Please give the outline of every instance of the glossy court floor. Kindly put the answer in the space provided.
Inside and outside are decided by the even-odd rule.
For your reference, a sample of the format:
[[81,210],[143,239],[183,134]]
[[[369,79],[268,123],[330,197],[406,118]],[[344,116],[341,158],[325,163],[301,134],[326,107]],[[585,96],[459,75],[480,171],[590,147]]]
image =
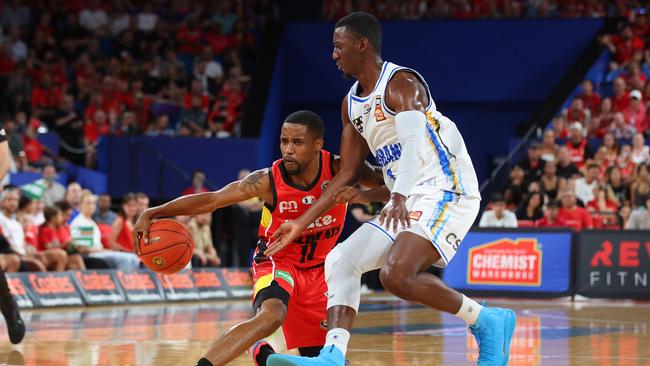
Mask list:
[[[2,324],[0,343],[0,365],[31,365],[64,366],[113,365],[192,366],[212,341],[232,325],[250,315],[250,307],[247,301],[233,302],[181,303],[164,306],[158,305],[102,307],[82,309],[36,310],[23,312],[29,330],[23,343],[15,347],[9,343]],[[539,365],[650,366],[650,303],[584,301],[572,303],[567,301],[493,300],[493,304],[515,308],[518,315],[518,327],[514,337],[510,365],[527,366]],[[476,365],[476,345],[457,318],[383,296],[365,298],[356,323],[348,355],[352,365]],[[246,356],[240,356],[232,365],[253,365]]]

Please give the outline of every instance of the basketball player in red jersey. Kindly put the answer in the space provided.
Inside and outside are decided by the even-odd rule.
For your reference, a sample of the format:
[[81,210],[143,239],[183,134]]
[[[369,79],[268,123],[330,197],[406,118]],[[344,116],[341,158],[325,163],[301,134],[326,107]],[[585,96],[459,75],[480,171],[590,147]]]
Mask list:
[[[257,365],[266,365],[266,358],[274,352],[267,342],[256,342],[269,336],[282,326],[288,349],[298,348],[302,355],[315,356],[324,344],[327,330],[321,323],[326,319],[327,290],[323,264],[327,255],[336,243],[345,220],[346,206],[342,204],[335,205],[307,226],[286,250],[268,258],[263,254],[270,237],[283,222],[295,219],[304,213],[321,195],[334,175],[340,170],[340,159],[322,149],[324,125],[319,116],[309,111],[298,111],[287,117],[282,126],[280,140],[282,159],[275,161],[272,167],[255,171],[242,180],[231,183],[218,191],[183,196],[163,205],[145,210],[134,227],[137,235],[146,238],[150,219],[179,215],[197,215],[211,212],[219,208],[257,197],[265,201],[259,232],[259,240],[252,268],[254,280],[253,304],[256,314],[252,319],[241,323],[231,329],[212,345],[206,354],[197,362],[198,366],[224,365],[237,357],[250,347],[250,352]],[[365,166],[361,183],[369,187],[376,187],[383,184],[383,178]]]

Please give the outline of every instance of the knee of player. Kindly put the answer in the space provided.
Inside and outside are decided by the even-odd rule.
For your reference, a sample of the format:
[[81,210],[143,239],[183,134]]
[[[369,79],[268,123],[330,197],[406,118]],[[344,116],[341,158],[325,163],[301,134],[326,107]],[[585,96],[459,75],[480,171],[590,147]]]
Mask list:
[[262,304],[261,308],[256,317],[267,326],[271,332],[278,328],[282,325],[286,317],[287,307],[284,303],[277,299],[271,299],[266,301]]
[[404,289],[404,285],[408,278],[407,272],[404,267],[404,266],[398,263],[392,263],[388,262],[382,267],[380,271],[380,280],[383,286],[389,291],[396,295],[399,295],[394,292],[398,292]]

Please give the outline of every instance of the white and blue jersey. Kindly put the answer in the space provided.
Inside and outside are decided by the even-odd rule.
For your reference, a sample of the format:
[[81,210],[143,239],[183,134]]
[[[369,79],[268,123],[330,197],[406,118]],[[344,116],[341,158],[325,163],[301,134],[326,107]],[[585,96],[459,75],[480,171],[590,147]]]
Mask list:
[[429,194],[440,190],[480,198],[478,182],[474,168],[463,139],[454,122],[437,111],[427,84],[420,74],[414,70],[385,61],[382,66],[380,77],[371,93],[365,97],[357,96],[358,80],[351,88],[347,96],[348,104],[348,113],[351,123],[366,140],[371,152],[383,170],[385,183],[391,191],[399,171],[399,162],[401,155],[401,146],[398,140],[395,125],[395,113],[385,103],[386,86],[397,71],[406,71],[412,73],[418,77],[427,89],[429,103],[426,109],[427,122],[422,128],[418,154],[420,161],[421,171],[415,182],[410,194]]

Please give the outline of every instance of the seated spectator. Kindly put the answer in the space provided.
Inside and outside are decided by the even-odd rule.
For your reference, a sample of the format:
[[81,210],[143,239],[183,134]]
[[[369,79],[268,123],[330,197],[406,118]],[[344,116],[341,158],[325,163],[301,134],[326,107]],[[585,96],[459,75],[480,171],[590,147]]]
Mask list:
[[555,161],[548,161],[544,167],[544,173],[539,180],[541,191],[549,200],[556,200],[558,191],[561,187],[561,179],[557,175],[557,170]]
[[32,89],[31,99],[32,113],[36,118],[47,120],[51,120],[57,107],[63,102],[63,93],[59,85],[53,85],[52,77],[49,73],[44,73],[41,80],[41,84]]
[[588,135],[590,136],[603,137],[613,124],[615,111],[613,109],[612,102],[610,98],[604,98],[602,101],[596,116],[592,119],[592,123],[590,123],[589,128]]
[[568,137],[569,136],[569,132],[567,122],[565,117],[560,115],[555,117],[554,118],[552,122],[552,131],[553,131],[556,138],[564,139]]
[[579,169],[584,165],[585,161],[593,156],[593,152],[589,146],[587,141],[584,137],[584,132],[581,124],[576,122],[570,125],[570,137],[566,144],[567,149],[569,150],[571,162]]
[[575,177],[581,174],[575,164],[571,160],[571,154],[569,149],[565,145],[559,149],[558,155],[557,168],[556,167],[558,177],[564,179],[570,179]]
[[[625,75],[626,82],[629,88],[633,90],[642,90],[647,81],[647,77],[642,71],[639,63],[635,60],[629,63],[628,69]],[[637,53],[638,57],[642,57],[642,53]]]
[[[52,250],[68,250],[69,241],[63,242],[59,234],[59,230],[62,225],[65,224],[63,215],[60,209],[55,206],[50,207],[46,207],[44,211],[45,221],[40,227],[38,233],[38,246],[37,248],[38,252]],[[67,256],[66,270],[85,270],[86,268],[82,257],[78,254],[71,254]]]
[[56,168],[51,164],[46,164],[43,169],[43,185],[46,187],[41,198],[45,206],[53,206],[57,202],[64,198],[66,189],[63,185],[56,181],[57,175]]
[[536,222],[537,227],[565,227],[566,225],[565,221],[559,216],[560,203],[556,200],[552,200],[547,204],[547,208],[544,217]]
[[211,227],[212,217],[212,213],[208,213],[206,214],[198,215],[189,221],[188,226],[191,231],[195,246],[195,250],[192,259],[192,267],[216,267],[221,264],[221,260],[216,251],[212,238]]
[[577,205],[575,193],[569,189],[560,192],[561,208],[559,209],[558,218],[568,224],[569,221],[577,223],[581,229],[593,229],[593,220],[587,209],[580,207]]
[[595,199],[585,206],[589,210],[593,217],[599,216],[602,218],[605,225],[616,225],[617,220],[616,213],[618,212],[619,206],[618,202],[615,197],[614,192],[604,187],[597,186],[594,192]]
[[611,133],[608,133],[603,136],[603,144],[602,146],[606,148],[606,156],[605,158],[607,162],[607,166],[610,167],[616,165],[618,160],[619,151],[620,149],[617,141]]
[[138,210],[137,214],[138,216],[145,210],[150,207],[150,200],[148,196],[144,193],[143,192],[139,192],[135,194],[137,200],[138,206]]
[[601,104],[601,97],[599,93],[593,91],[593,84],[591,80],[585,79],[582,83],[582,91],[578,97],[583,101],[584,106],[590,110],[592,114],[595,114],[598,110]]
[[543,171],[545,161],[541,159],[541,152],[542,154],[541,146],[538,142],[534,141],[529,145],[527,153],[527,157],[517,164],[521,166],[524,171],[526,182],[535,181],[539,179]]
[[108,135],[110,132],[110,127],[106,113],[102,109],[95,112],[92,120],[86,121],[84,128],[84,144],[86,152],[86,167],[93,167],[96,159],[97,149],[100,137]]
[[[71,206],[65,201],[58,201],[55,205],[61,212],[62,222],[58,226],[56,232],[60,243],[67,249],[65,250],[71,249],[72,238],[71,236],[70,227],[68,223],[71,219],[73,210]],[[107,262],[101,259],[91,257],[87,254],[81,254],[84,264],[87,269],[110,269],[111,267]],[[75,254],[69,254],[70,256]]]
[[631,193],[631,197],[632,209],[636,208],[645,204],[646,199],[650,194],[650,165],[646,164],[639,164],[636,169],[634,180],[631,185],[630,189]]
[[72,240],[71,249],[74,253],[86,254],[91,257],[101,259],[109,263],[112,268],[128,271],[139,269],[139,259],[136,254],[132,253],[120,252],[104,250],[101,241],[101,235],[97,224],[92,220],[92,216],[96,209],[97,199],[91,192],[86,190],[81,194],[80,213],[71,221],[70,228]]
[[585,205],[594,200],[595,198],[595,190],[599,183],[598,178],[600,174],[600,166],[596,164],[589,164],[587,168],[585,176],[575,180],[575,196]]
[[493,209],[484,211],[479,222],[479,227],[486,228],[486,227],[493,228],[516,228],[518,225],[517,218],[513,212],[506,210],[505,202],[503,196],[499,194],[495,194],[490,201],[492,208]]
[[650,159],[650,147],[645,144],[644,136],[640,132],[633,135],[632,141],[631,160],[636,164],[647,163]]
[[[509,182],[504,189],[504,196],[508,195],[507,196],[505,201],[508,207],[512,207],[514,208],[518,207],[526,191],[526,185],[524,171],[521,166],[515,165],[510,172],[510,178]],[[511,192],[507,194],[506,192]]]
[[544,131],[543,137],[543,141],[541,147],[541,159],[546,162],[555,160],[560,146],[556,144],[555,135],[555,131],[548,129]]
[[623,180],[621,170],[618,166],[614,166],[607,169],[605,176],[605,189],[609,190],[613,193],[619,207],[625,202],[629,202],[629,193],[628,186]]
[[625,65],[631,60],[632,56],[635,51],[643,51],[644,47],[644,43],[642,39],[635,35],[630,24],[625,24],[619,34],[603,36],[602,41],[614,55],[615,59],[611,68],[615,69]]
[[567,124],[571,125],[574,123],[579,123],[583,125],[587,125],[590,123],[591,115],[591,111],[587,108],[585,108],[582,99],[578,98],[574,98],[572,102],[570,107],[563,112],[566,118]]
[[72,209],[72,213],[70,219],[66,222],[70,223],[72,219],[73,219],[78,215],[81,198],[82,189],[79,183],[73,182],[69,182],[64,198],[65,202],[67,202]]
[[4,189],[0,194],[0,228],[4,237],[10,245],[10,248],[4,253],[9,254],[17,254],[20,258],[20,266],[21,270],[36,271],[45,271],[46,267],[38,259],[34,258],[28,250],[25,240],[24,230],[21,224],[16,217],[16,213],[18,209],[19,201],[19,191],[14,188]]
[[642,100],[642,93],[638,90],[632,90],[630,93],[630,103],[624,111],[624,115],[626,123],[627,124],[634,127],[636,131],[642,132],[647,129],[646,120],[646,107]]
[[586,171],[586,167],[590,165],[595,165],[599,166],[599,172],[598,179],[602,179],[607,169],[611,165],[607,157],[607,149],[605,146],[601,145],[596,151],[592,159],[588,159],[585,165],[582,170],[584,172]]
[[113,223],[117,217],[117,214],[111,210],[112,200],[110,195],[105,193],[99,195],[98,202],[98,206],[97,210],[93,216],[93,220],[98,224],[114,225]]
[[133,236],[133,227],[137,218],[138,208],[137,198],[134,194],[130,193],[123,197],[121,210],[112,225],[111,234],[109,240],[109,247],[113,250],[132,253],[134,249],[135,238]]
[[148,129],[146,133],[147,136],[174,136],[174,131],[169,125],[169,116],[164,114],[157,117],[154,123],[150,124]]
[[206,178],[204,172],[200,170],[195,170],[192,174],[192,186],[187,188],[183,190],[182,195],[185,195],[199,193],[208,192],[209,190],[204,184]]
[[607,132],[612,134],[616,139],[630,139],[634,134],[637,130],[630,124],[626,123],[625,118],[623,114],[619,112],[614,114],[614,118],[611,126]]
[[197,129],[201,129],[205,128],[205,123],[208,115],[210,99],[208,95],[204,93],[200,80],[193,80],[191,84],[191,88],[190,92],[186,93],[183,98],[183,106],[181,110],[181,121],[190,123],[194,125],[193,127]]
[[632,230],[650,230],[650,196],[646,197],[645,207],[640,207],[633,211],[631,213],[628,219],[625,223],[625,229]]
[[541,219],[543,216],[542,210],[543,200],[541,193],[537,192],[531,192],[528,197],[524,204],[520,206],[516,213],[516,218],[519,220],[526,220],[535,221]]
[[619,77],[614,80],[613,87],[614,95],[612,96],[612,100],[614,107],[615,112],[621,112],[625,111],[628,106],[630,102],[630,96],[627,90],[627,86],[625,80]]
[[636,164],[632,161],[631,154],[631,145],[623,145],[617,162],[617,166],[621,169],[621,173],[625,182],[629,182],[633,179],[636,169]]
[[38,133],[37,130],[40,126],[40,121],[32,118],[27,126],[23,135],[23,144],[25,153],[28,163],[32,166],[39,167],[52,162],[53,161],[58,160],[57,156],[46,146],[39,141],[37,137]]

